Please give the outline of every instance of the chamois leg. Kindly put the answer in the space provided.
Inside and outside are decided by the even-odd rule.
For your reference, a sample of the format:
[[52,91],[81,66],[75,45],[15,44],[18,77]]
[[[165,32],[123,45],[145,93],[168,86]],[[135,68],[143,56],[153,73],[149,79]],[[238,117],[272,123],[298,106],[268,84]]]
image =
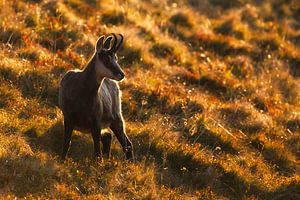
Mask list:
[[133,161],[134,161],[134,157],[133,150],[132,142],[129,139],[125,132],[124,127],[124,122],[122,119],[122,117],[120,117],[120,118],[112,122],[110,128],[116,136],[121,145],[126,156],[126,159]]
[[64,137],[63,148],[61,156],[61,160],[64,161],[69,149],[69,145],[70,147],[72,133],[74,128],[72,124],[69,122],[65,120],[64,123],[64,129],[65,129],[64,133]]
[[110,155],[110,151],[111,147],[112,136],[111,133],[107,132],[105,132],[105,133],[101,135],[101,141],[103,146],[102,147],[102,153],[105,157],[105,158],[109,159]]
[[102,157],[100,149],[101,132],[101,129],[97,128],[94,128],[94,126],[91,130],[93,140],[94,144],[94,154],[97,162],[99,161],[99,157],[101,161],[102,159]]

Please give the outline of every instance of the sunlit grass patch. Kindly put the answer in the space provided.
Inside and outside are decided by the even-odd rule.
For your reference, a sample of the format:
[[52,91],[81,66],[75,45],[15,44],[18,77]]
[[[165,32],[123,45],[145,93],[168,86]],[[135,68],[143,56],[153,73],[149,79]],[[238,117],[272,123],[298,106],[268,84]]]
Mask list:
[[0,87],[0,108],[11,107],[13,107],[13,105],[18,97],[18,95],[16,95],[15,90],[14,90],[11,88],[4,85],[3,85],[1,86]]
[[41,28],[38,32],[40,36],[41,39],[40,39],[39,43],[46,48],[54,52],[56,52],[59,50],[65,50],[71,42],[73,42],[79,38],[78,32],[74,30],[70,30],[60,24],[55,24],[53,28],[50,23],[48,28]]
[[[1,178],[1,187],[4,188],[7,192],[16,194],[19,197],[23,197],[32,194],[45,192],[45,190],[51,188],[52,184],[57,181],[62,174],[62,170],[54,163],[50,161],[48,156],[44,154],[33,154],[33,153],[30,147],[22,137],[18,136],[7,136],[1,135],[0,140],[1,145],[0,154],[1,170],[0,174]],[[14,178],[10,179],[12,175]]]
[[94,45],[90,43],[92,42],[87,41],[88,42],[83,42],[77,45],[75,49],[76,52],[80,55],[84,55],[85,59],[87,59],[91,56],[94,51]]
[[[86,19],[92,16],[93,10],[94,12],[93,8],[95,7],[94,1],[92,0],[88,1],[90,0],[83,1],[79,0],[64,0],[64,2],[65,4],[76,12],[76,14]],[[81,12],[84,10],[86,12]]]
[[46,75],[46,74],[39,71],[28,71],[18,77],[19,80],[18,80],[17,84],[21,91],[24,97],[37,98],[41,99],[42,100],[51,105],[57,105],[58,91],[58,85],[57,81],[54,81],[50,74]]
[[36,32],[38,36],[37,42],[41,44],[44,47],[51,51],[56,52],[60,50],[64,50],[73,42],[79,39],[82,35],[78,30],[78,29],[66,23],[67,21],[65,15],[60,10],[55,2],[50,2],[44,5],[45,13],[41,16],[46,18],[46,20],[40,20],[36,28]]

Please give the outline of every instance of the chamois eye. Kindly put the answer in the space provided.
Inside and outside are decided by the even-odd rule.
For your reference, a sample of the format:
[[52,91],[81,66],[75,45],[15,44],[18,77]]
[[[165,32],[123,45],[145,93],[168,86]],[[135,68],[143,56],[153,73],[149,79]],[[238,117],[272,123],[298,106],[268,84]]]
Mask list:
[[106,55],[105,57],[105,61],[106,60],[110,62],[111,60],[111,56],[110,55]]

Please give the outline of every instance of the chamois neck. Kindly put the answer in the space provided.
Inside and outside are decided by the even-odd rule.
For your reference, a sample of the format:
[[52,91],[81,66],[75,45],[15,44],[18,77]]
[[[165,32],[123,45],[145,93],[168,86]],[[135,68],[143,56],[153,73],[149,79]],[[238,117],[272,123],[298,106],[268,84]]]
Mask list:
[[104,77],[97,77],[96,72],[96,68],[95,70],[96,64],[96,52],[89,61],[86,66],[83,70],[83,74],[85,82],[85,89],[88,91],[93,91],[97,92],[103,81]]

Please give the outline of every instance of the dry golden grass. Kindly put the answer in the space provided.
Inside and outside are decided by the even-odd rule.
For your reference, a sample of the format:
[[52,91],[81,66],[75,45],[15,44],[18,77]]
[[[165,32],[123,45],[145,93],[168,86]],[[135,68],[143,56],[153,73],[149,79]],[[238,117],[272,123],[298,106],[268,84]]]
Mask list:
[[[0,2],[0,199],[26,198],[37,199],[193,199],[300,199],[300,105],[299,101],[300,81],[300,3],[296,0],[270,0],[266,1],[244,0],[225,1],[221,0],[174,0],[162,1],[110,0],[106,1],[88,0],[13,0]],[[126,80],[120,83],[123,94],[123,111],[127,125],[127,131],[134,144],[136,163],[127,163],[118,142],[114,138],[112,149],[112,159],[96,164],[92,158],[93,147],[90,135],[78,132],[74,133],[68,159],[63,163],[59,162],[58,156],[61,150],[63,134],[62,114],[58,108],[58,87],[61,76],[70,69],[83,67],[93,52],[93,45],[98,36],[112,32],[119,32],[125,34],[125,43],[119,53],[120,63],[126,73]]]

